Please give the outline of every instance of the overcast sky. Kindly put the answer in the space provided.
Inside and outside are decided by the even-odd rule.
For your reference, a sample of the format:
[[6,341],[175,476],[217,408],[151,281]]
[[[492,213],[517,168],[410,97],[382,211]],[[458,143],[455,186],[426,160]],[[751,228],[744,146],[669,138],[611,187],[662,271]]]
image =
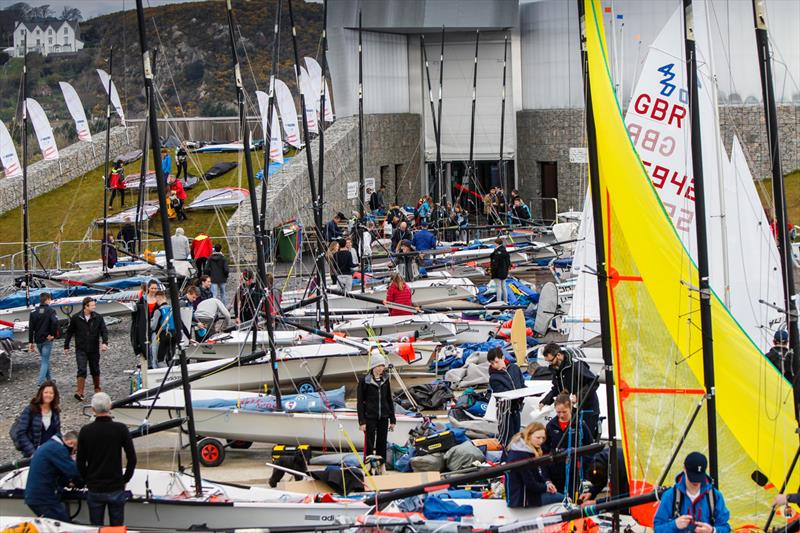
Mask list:
[[[64,6],[74,7],[80,9],[83,16],[84,20],[92,18],[97,16],[119,11],[135,9],[135,0],[22,0],[32,6],[37,6],[48,4],[56,15],[60,14]],[[197,0],[142,0],[145,7],[177,3]],[[0,0],[0,10],[16,3],[20,0]]]

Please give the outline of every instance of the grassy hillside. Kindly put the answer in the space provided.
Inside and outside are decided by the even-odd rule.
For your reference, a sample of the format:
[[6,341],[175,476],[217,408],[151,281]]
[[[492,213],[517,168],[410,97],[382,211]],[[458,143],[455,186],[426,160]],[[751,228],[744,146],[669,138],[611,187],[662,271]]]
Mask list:
[[[29,209],[31,242],[48,242],[79,241],[87,237],[98,239],[102,238],[102,226],[93,227],[93,221],[102,218],[103,207],[102,166],[58,189],[32,200]],[[221,161],[239,161],[239,167],[219,178],[206,182],[201,182],[188,192],[187,206],[203,189],[230,186],[247,187],[242,154],[201,154],[189,156],[189,174],[200,175],[214,164]],[[225,235],[225,223],[234,210],[230,209],[223,211],[187,211],[189,220],[181,222],[172,221],[172,228],[183,227],[189,237],[203,231],[213,236]],[[21,207],[0,216],[0,234],[5,242],[22,241],[22,216]],[[69,261],[95,259],[99,257],[99,245],[86,243],[66,243],[62,243],[62,261]],[[44,246],[41,257],[46,266],[53,266],[54,258],[51,246]],[[0,257],[22,250],[20,245],[0,245]],[[160,234],[160,222],[157,214],[150,222],[150,231]],[[125,166],[126,174],[139,173],[141,161]],[[135,206],[135,191],[127,191],[126,196],[126,206]],[[119,212],[119,199],[116,198],[111,214]],[[152,189],[147,197],[157,199],[156,192]],[[159,243],[154,243],[154,249],[164,249]],[[256,159],[253,165],[259,169],[261,165]],[[119,226],[111,226],[115,235]],[[10,266],[6,257],[0,261]],[[148,238],[158,240],[157,235]],[[21,265],[19,257],[16,264]]]
[[[785,195],[787,199],[787,208],[789,221],[795,225],[800,225],[800,170],[797,170],[785,176]],[[762,204],[770,206],[773,205],[772,196],[772,179],[766,179],[762,181],[763,187],[758,187],[759,195],[761,196]]]

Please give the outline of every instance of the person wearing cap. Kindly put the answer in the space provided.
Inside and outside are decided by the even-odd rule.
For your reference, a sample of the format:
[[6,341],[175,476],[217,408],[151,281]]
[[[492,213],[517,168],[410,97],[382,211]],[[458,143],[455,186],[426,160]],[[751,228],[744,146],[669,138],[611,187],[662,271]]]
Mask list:
[[706,473],[707,458],[701,452],[691,452],[685,458],[683,471],[676,478],[675,485],[663,493],[654,520],[654,533],[692,532],[697,533],[728,533],[732,530],[729,524],[730,514],[721,491],[713,487],[711,479]]
[[773,339],[773,345],[766,355],[769,360],[775,367],[793,386],[796,374],[796,363],[794,355],[790,350],[789,343],[789,332],[783,328],[775,332]]
[[364,456],[379,455],[385,460],[387,456],[387,449],[388,431],[394,430],[396,419],[389,375],[386,371],[387,362],[383,356],[377,354],[370,357],[368,372],[359,380],[357,391],[357,408],[360,430],[365,433]]

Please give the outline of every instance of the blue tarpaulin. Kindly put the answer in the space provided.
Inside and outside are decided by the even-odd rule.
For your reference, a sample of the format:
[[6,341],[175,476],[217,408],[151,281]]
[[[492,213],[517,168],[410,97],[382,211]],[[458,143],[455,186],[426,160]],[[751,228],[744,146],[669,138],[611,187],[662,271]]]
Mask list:
[[[284,411],[292,413],[324,413],[332,409],[345,407],[345,387],[325,392],[325,401],[321,398],[319,393],[314,393],[291,395],[282,396],[282,406]],[[275,410],[276,404],[275,397],[271,395],[264,395],[256,397],[248,397],[240,399],[218,399],[196,400],[191,403],[197,408],[237,408],[241,410],[264,412],[270,412]]]
[[[39,297],[42,292],[49,292],[53,299],[63,298],[73,296],[81,296],[102,293],[102,289],[83,286],[73,286],[62,288],[38,288],[30,290],[30,300],[32,305],[39,305]],[[148,281],[151,277],[129,277],[131,278],[118,279],[111,281],[101,282],[94,284],[110,289],[118,289],[122,290],[140,286]],[[26,302],[25,291],[21,290],[13,293],[0,299],[0,309],[6,309],[25,306]]]

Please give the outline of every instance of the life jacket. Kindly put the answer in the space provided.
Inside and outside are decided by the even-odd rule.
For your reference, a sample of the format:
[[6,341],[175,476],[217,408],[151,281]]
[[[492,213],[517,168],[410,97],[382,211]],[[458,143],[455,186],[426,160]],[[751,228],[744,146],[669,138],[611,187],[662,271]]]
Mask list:
[[[705,493],[704,497],[707,501],[710,513],[710,515],[707,523],[714,528],[715,516],[716,493],[713,487]],[[683,501],[686,495],[676,487],[674,488],[675,496],[673,499],[673,517],[678,518],[682,514],[681,512]]]

